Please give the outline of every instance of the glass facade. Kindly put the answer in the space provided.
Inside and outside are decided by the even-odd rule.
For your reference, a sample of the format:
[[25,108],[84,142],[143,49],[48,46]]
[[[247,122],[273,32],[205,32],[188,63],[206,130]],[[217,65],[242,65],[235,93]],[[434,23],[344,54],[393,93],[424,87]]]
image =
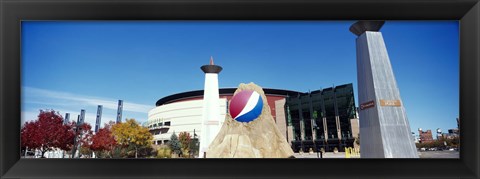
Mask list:
[[356,113],[356,109],[352,83],[343,85],[327,88],[306,93],[301,93],[296,96],[287,96],[285,106],[287,124],[293,128],[293,136],[292,147],[295,152],[302,150],[307,153],[311,147],[314,151],[323,149],[326,151],[333,151],[335,147],[340,151],[344,151],[344,147],[353,147],[354,138],[352,136],[350,119],[357,118]]

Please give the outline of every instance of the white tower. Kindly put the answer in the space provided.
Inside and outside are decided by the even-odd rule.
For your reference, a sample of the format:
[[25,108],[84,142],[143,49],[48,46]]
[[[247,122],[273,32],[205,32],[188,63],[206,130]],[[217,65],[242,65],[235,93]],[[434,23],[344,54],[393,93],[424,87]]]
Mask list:
[[220,129],[225,117],[221,118],[220,107],[219,87],[218,82],[218,74],[222,69],[222,67],[215,65],[214,66],[213,57],[211,57],[209,65],[205,65],[201,67],[202,70],[205,74],[205,80],[204,93],[203,104],[202,125],[200,137],[200,146],[199,157],[203,159],[206,153],[208,155],[207,151],[210,144],[214,139],[220,130]]

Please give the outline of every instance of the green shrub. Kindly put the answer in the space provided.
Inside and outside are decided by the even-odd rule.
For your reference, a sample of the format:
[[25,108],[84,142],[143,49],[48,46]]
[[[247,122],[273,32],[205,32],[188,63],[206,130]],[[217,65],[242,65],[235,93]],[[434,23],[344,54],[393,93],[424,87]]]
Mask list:
[[169,147],[165,146],[160,147],[157,151],[157,158],[171,158],[171,154],[172,152]]

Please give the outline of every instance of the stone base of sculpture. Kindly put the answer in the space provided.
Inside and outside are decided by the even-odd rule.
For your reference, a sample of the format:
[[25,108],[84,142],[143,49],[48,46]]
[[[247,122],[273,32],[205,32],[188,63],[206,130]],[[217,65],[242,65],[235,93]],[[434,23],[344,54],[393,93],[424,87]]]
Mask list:
[[260,116],[251,122],[240,122],[233,119],[230,114],[226,115],[225,121],[220,131],[209,147],[206,154],[206,158],[286,158],[293,157],[294,152],[293,151],[283,135],[279,131],[270,110],[266,97],[262,88],[253,83],[245,84],[241,83],[235,93],[235,94],[243,90],[253,90],[260,94],[264,104]]

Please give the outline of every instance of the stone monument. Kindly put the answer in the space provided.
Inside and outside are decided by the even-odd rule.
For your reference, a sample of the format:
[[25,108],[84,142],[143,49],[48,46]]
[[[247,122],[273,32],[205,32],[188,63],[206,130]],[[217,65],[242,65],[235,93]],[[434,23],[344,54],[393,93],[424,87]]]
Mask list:
[[[267,99],[262,88],[253,83],[245,84],[241,83],[235,92],[233,98],[229,102],[229,108],[234,108],[231,103],[234,99],[236,95],[245,90],[250,90],[256,92],[255,94],[260,96],[262,104],[256,105],[251,99],[245,106],[245,108],[250,108],[250,112],[240,109],[240,113],[234,109],[229,112],[226,116],[225,121],[218,134],[210,145],[206,154],[206,158],[286,158],[293,157],[293,151],[283,135],[280,132],[277,127],[271,114]],[[258,116],[251,120],[241,118],[242,113],[246,116]],[[255,112],[256,108],[262,108]],[[236,116],[238,117],[232,117],[232,115]]]
[[383,21],[359,21],[350,26],[350,31],[358,36],[356,40],[357,62],[358,93],[360,106],[359,109],[360,133],[361,139],[360,144],[361,158],[418,158],[418,154],[412,137],[408,119],[406,114],[395,78],[382,34],[379,31],[385,22]]

